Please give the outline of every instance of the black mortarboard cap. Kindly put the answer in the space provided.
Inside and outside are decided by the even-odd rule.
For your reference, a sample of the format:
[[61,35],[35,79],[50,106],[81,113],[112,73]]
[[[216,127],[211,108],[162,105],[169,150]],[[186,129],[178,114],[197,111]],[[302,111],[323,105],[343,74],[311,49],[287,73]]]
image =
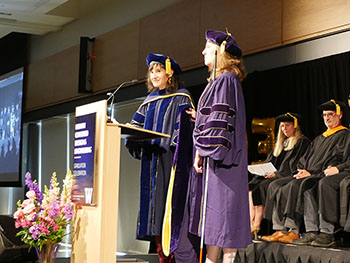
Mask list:
[[300,126],[300,124],[302,116],[300,114],[292,113],[286,112],[288,113],[282,114],[280,115],[275,118],[276,122],[290,122],[294,123],[294,128],[297,128],[295,127]]
[[340,111],[344,111],[346,107],[346,104],[344,102],[335,100],[331,99],[333,100],[328,101],[324,103],[323,103],[319,106],[320,110],[325,111],[329,110],[331,111],[335,111],[337,115],[340,115]]

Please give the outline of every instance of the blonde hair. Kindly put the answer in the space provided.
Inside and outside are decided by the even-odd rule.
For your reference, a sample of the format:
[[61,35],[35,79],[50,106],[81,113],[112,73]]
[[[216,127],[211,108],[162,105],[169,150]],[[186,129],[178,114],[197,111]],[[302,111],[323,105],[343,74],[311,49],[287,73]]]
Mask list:
[[299,125],[296,127],[293,135],[289,137],[286,137],[282,131],[281,126],[282,122],[280,122],[279,127],[276,143],[273,151],[273,155],[276,157],[278,157],[284,148],[285,151],[289,151],[293,149],[297,142],[303,135],[299,127]]
[[[166,92],[169,94],[170,93],[172,93],[178,90],[179,86],[182,86],[183,84],[178,75],[174,73],[171,78],[171,83],[167,82]],[[165,69],[164,65],[158,63],[154,63],[152,64],[151,64],[148,70],[146,75],[147,81],[147,86],[148,92],[152,92],[158,90],[158,88],[154,87],[151,81],[150,76],[150,72],[155,68],[160,67],[164,69],[165,71]]]
[[[237,75],[241,82],[247,75],[243,62],[243,58],[238,58],[232,55],[225,51],[223,54],[220,53],[219,46],[216,45],[217,55],[216,71],[215,76],[216,78],[226,72],[233,72]],[[209,67],[210,76],[209,80],[213,78],[213,66]]]

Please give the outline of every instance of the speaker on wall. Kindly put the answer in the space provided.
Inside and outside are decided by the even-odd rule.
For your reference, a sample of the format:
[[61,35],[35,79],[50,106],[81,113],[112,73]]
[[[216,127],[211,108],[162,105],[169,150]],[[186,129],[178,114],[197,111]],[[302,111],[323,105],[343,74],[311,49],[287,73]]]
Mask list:
[[84,37],[80,37],[80,46],[79,67],[79,75],[78,92],[81,93],[88,93],[92,92],[92,86],[91,88],[92,80],[92,68],[93,52],[93,45],[95,38]]

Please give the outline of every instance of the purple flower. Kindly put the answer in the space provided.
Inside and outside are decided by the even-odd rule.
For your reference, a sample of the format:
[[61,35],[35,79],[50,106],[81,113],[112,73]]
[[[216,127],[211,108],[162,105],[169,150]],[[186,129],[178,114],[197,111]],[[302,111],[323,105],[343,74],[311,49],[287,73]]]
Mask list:
[[34,182],[33,183],[31,175],[28,171],[25,176],[25,183],[29,189],[30,191],[34,191],[35,192],[36,200],[40,203],[41,203],[43,198],[42,194],[39,189],[38,185]]
[[49,213],[49,217],[54,218],[54,217],[58,217],[59,215],[60,207],[57,200],[55,200],[50,204]]
[[53,177],[52,179],[51,177],[50,182],[50,190],[54,189],[53,188],[53,183],[55,182]]
[[53,173],[50,183],[50,188],[48,189],[45,185],[45,191],[41,193],[36,181],[32,179],[31,174],[28,172],[25,176],[25,183],[29,190],[27,194],[28,199],[24,200],[23,202],[19,201],[17,204],[19,210],[15,213],[16,219],[15,224],[16,228],[21,227],[24,229],[20,233],[24,242],[31,245],[36,240],[35,244],[42,244],[49,241],[57,240],[61,238],[62,232],[58,232],[60,229],[65,230],[70,220],[74,213],[73,204],[71,201],[71,193],[73,176],[70,170],[66,175],[62,192],[60,197],[60,192],[59,183],[57,182],[56,173]]
[[33,225],[35,226],[31,226],[29,229],[29,233],[33,235],[32,236],[34,240],[38,240],[38,237],[40,234],[39,230],[37,225]]
[[35,213],[33,214],[32,215],[32,220],[30,221],[34,222],[37,218],[39,216]]
[[66,204],[64,207],[63,212],[65,215],[65,217],[67,220],[71,218],[72,217],[74,213],[71,205],[70,204]]

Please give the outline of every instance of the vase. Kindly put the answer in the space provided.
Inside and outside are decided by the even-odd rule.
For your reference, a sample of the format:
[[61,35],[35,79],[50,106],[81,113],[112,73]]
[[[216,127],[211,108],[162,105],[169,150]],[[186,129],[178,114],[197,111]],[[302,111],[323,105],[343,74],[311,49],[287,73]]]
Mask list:
[[40,247],[35,247],[38,256],[39,262],[40,263],[54,263],[56,258],[57,253],[60,245],[59,243],[54,243],[52,244],[44,244],[40,251]]

